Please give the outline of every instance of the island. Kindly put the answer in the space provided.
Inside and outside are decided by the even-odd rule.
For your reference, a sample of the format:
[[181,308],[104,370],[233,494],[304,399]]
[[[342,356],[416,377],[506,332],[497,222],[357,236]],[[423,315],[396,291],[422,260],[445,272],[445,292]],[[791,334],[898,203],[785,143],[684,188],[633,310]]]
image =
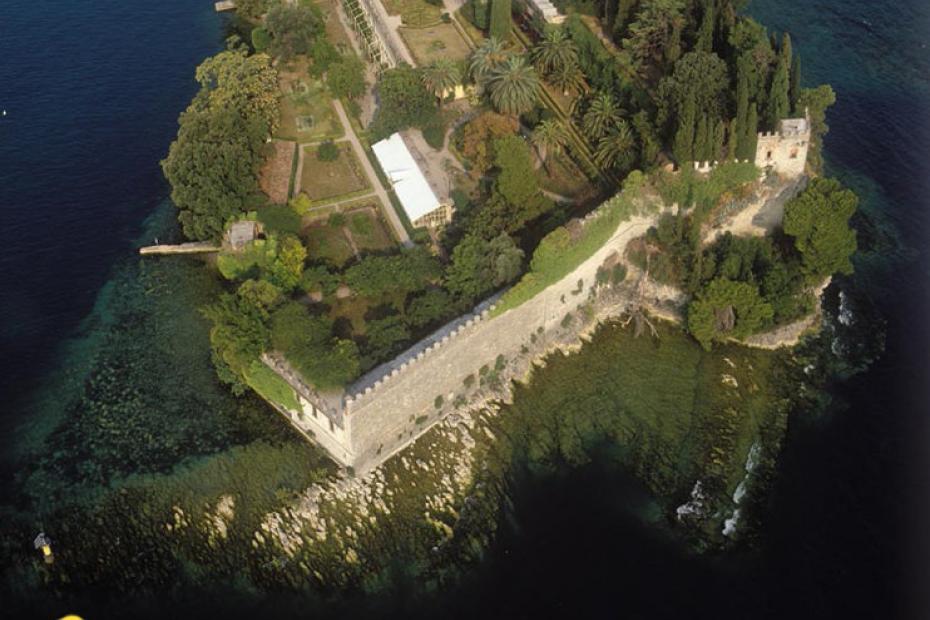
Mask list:
[[[779,38],[739,12],[740,2],[662,0],[608,2],[596,16],[585,2],[374,0],[236,1],[235,11],[249,38],[236,37],[195,71],[200,90],[180,119],[178,136],[162,164],[186,242],[141,249],[143,254],[188,253],[206,256],[226,290],[202,312],[212,323],[211,340],[217,375],[237,395],[251,389],[271,404],[300,435],[323,449],[351,480],[369,477],[438,424],[505,403],[555,351],[576,351],[606,322],[634,331],[636,338],[659,338],[671,323],[709,351],[734,345],[771,349],[793,346],[819,326],[820,295],[835,273],[850,273],[857,239],[849,223],[858,203],[855,194],[821,175],[826,112],[835,98],[829,86],[802,88],[800,60],[787,33]],[[750,444],[742,440],[700,456],[709,464],[677,516],[702,512],[709,488],[727,496],[753,459]],[[737,378],[723,372],[721,383],[737,389]]]

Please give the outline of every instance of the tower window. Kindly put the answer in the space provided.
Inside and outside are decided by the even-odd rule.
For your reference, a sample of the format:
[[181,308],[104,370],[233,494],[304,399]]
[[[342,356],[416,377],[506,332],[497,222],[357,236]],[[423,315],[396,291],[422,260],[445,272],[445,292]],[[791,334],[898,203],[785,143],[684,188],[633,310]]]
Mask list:
[[796,159],[798,155],[798,149],[795,148],[790,151],[789,157],[792,159]]
[[766,158],[767,160],[771,160],[772,158],[772,151],[767,151]]

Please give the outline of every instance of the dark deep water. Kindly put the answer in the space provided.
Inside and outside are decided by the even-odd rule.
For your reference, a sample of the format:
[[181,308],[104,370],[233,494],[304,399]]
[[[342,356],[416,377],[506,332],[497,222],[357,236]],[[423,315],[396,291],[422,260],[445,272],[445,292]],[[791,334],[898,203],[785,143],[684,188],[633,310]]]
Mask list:
[[[872,303],[887,323],[887,353],[866,372],[833,387],[834,404],[824,416],[793,419],[759,556],[698,558],[688,556],[626,510],[643,491],[621,473],[588,467],[542,485],[528,483],[517,493],[511,528],[504,530],[483,571],[421,610],[399,595],[378,610],[386,614],[525,617],[574,616],[647,618],[676,617],[869,618],[930,617],[924,588],[928,580],[927,507],[927,398],[928,234],[930,230],[930,50],[930,6],[920,0],[833,3],[825,0],[754,0],[749,10],[772,30],[789,30],[802,58],[805,85],[831,82],[839,98],[829,117],[828,170],[859,191],[870,232],[853,281],[843,285],[863,309]],[[143,222],[165,199],[168,191],[157,165],[176,129],[176,118],[194,92],[193,68],[222,45],[222,23],[209,2],[116,0],[81,3],[8,0],[0,5],[0,107],[9,113],[0,120],[0,207],[5,235],[0,255],[0,416],[3,456],[13,454],[21,437],[13,428],[47,414],[36,398],[71,367],[86,360],[81,338],[106,318],[106,306],[97,297],[144,231]],[[5,457],[4,480],[12,473]]]

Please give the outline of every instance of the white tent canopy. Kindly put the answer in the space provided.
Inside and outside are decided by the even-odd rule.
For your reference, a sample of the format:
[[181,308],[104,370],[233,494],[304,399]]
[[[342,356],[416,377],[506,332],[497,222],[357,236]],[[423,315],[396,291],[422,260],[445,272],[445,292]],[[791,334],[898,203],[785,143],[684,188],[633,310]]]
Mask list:
[[430,186],[399,133],[395,133],[388,138],[376,143],[371,147],[382,169],[391,182],[398,198],[411,222],[415,222],[423,216],[439,208],[441,204]]

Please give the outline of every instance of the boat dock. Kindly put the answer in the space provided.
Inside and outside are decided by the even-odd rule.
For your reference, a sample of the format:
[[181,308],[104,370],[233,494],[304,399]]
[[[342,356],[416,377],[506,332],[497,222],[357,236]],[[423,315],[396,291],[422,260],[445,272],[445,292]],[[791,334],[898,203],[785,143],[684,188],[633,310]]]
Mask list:
[[222,0],[214,3],[215,8],[216,12],[221,12],[233,10],[237,7],[236,6],[234,0]]

